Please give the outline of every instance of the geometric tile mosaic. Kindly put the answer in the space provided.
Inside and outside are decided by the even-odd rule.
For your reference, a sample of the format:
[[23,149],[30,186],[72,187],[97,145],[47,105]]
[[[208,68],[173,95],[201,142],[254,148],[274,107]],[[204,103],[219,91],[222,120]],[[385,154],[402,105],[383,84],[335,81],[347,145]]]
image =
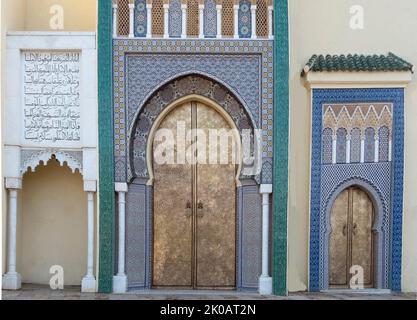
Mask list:
[[241,100],[246,106],[258,127],[262,129],[262,156],[272,158],[273,152],[272,122],[273,114],[273,41],[267,40],[239,40],[141,39],[113,39],[114,129],[114,153],[116,170],[127,170],[126,159],[128,138],[127,133],[134,120],[134,117],[143,106],[147,100],[159,87],[173,79],[185,74],[198,73],[212,78],[229,87]]
[[[328,241],[326,237],[329,203],[330,199],[334,199],[335,193],[342,191],[337,188],[350,182],[358,183],[374,195],[376,203],[380,203],[383,213],[379,215],[381,232],[381,247],[378,252],[379,266],[378,272],[381,278],[377,286],[382,288],[386,287],[396,291],[401,290],[402,225],[404,141],[404,88],[359,88],[357,89],[313,89],[312,116],[311,200],[310,209],[310,250],[309,287],[310,291],[318,291],[328,288]],[[329,160],[331,152],[327,146],[326,152],[322,153],[323,132],[328,137],[323,141],[328,141],[329,134],[323,128],[323,118],[325,106],[331,104],[371,104],[389,106],[389,110],[392,114],[392,144],[392,162],[337,164],[323,164],[323,159]],[[382,132],[384,136],[382,147],[387,151],[387,133]],[[369,152],[373,152],[375,148],[370,144]],[[366,155],[364,159],[369,158],[374,159],[373,155]],[[370,137],[375,138],[375,130],[372,134],[368,133]],[[378,125],[366,128],[374,130]],[[376,140],[369,139],[369,144]],[[377,109],[382,111],[384,107]]]

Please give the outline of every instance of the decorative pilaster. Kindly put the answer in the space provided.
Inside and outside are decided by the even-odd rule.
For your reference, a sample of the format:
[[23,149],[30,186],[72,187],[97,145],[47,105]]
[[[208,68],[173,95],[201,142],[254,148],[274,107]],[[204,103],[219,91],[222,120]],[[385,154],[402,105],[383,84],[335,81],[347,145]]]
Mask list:
[[185,4],[181,4],[182,16],[182,23],[181,38],[186,38],[187,36],[187,5]]
[[337,136],[335,133],[332,137],[332,164],[336,164],[337,160]]
[[116,2],[114,2],[112,3],[113,13],[113,38],[116,38],[118,34],[117,30],[118,28],[118,6]]
[[365,161],[365,138],[362,134],[361,140],[361,144],[360,159],[360,163],[364,163]]
[[272,40],[274,38],[273,33],[273,6],[268,6],[268,38]]
[[264,184],[260,186],[260,192],[262,195],[262,273],[259,279],[259,293],[265,295],[272,295],[272,278],[269,273],[269,254],[270,250],[269,241],[269,229],[270,231],[269,220],[270,196],[272,193],[272,185],[268,184]]
[[112,64],[113,59],[112,40],[112,27],[111,23],[112,9],[110,1],[98,1],[98,34],[97,47],[98,51],[97,55],[98,59],[98,94],[99,150],[99,207],[99,229],[100,233],[99,254],[99,272],[98,276],[99,286],[99,292],[104,293],[110,293],[112,290],[112,280],[114,273],[114,252],[113,248],[114,240],[114,175],[113,118],[112,113],[113,99],[112,75],[113,77]]
[[199,4],[199,39],[204,38],[204,4]]
[[127,277],[125,273],[125,234],[126,226],[125,222],[126,210],[126,202],[125,197],[128,190],[128,187],[126,183],[115,183],[115,190],[118,195],[118,269],[117,275],[113,277],[113,291],[116,293],[125,293],[127,290]]
[[134,38],[134,13],[135,5],[134,1],[131,1],[129,4],[129,38]]
[[169,38],[169,4],[165,4],[164,2],[163,6],[164,12],[164,33],[163,37],[165,38]]
[[147,29],[146,38],[151,38],[152,36],[152,4],[146,4],[147,14]]
[[272,263],[273,293],[277,295],[287,295],[287,219],[288,197],[288,151],[289,105],[289,63],[288,0],[274,0],[274,28],[275,32],[274,53],[274,109],[273,120],[275,124],[280,124],[274,126],[274,145],[273,149],[274,153],[273,182],[274,187],[273,200],[273,251]]
[[85,276],[82,280],[81,289],[82,292],[96,292],[96,280],[94,274],[94,211],[94,194],[96,191],[96,181],[84,181],[84,189],[87,193],[87,224],[88,228],[87,245],[87,272]]
[[351,153],[351,136],[349,135],[347,135],[346,142],[346,163],[350,163]]
[[222,5],[216,5],[217,21],[217,31],[216,38],[220,39],[222,36],[222,19],[221,17]]
[[375,149],[374,162],[379,162],[379,138],[378,133],[376,133],[375,138],[375,145],[374,147]]
[[17,290],[21,288],[21,275],[17,272],[16,265],[16,258],[17,226],[17,190],[22,189],[22,182],[20,178],[6,178],[6,188],[8,192],[8,246],[7,259],[7,273],[3,276],[2,281],[2,285],[3,289],[8,290]]
[[233,21],[234,25],[234,38],[237,39],[239,38],[239,33],[238,28],[239,30],[238,24],[239,20],[238,19],[239,9],[239,5],[233,5],[234,13],[234,17]]
[[252,31],[251,38],[253,39],[257,39],[257,33],[256,35],[257,30],[256,15],[257,6],[252,4],[251,7],[251,15]]

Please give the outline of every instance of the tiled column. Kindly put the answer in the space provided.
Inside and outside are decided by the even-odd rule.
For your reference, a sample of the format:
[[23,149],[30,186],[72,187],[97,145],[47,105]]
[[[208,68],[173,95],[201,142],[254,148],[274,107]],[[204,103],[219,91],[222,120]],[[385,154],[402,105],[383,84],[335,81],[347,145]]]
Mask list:
[[6,178],[6,188],[8,192],[8,241],[7,264],[7,273],[3,276],[2,281],[2,285],[3,289],[10,290],[17,290],[21,288],[21,275],[17,272],[16,265],[16,257],[17,225],[17,190],[22,189],[22,182],[20,178]]
[[379,162],[379,140],[378,131],[376,131],[375,138],[375,151],[374,162]]
[[346,140],[346,163],[350,163],[351,153],[351,136],[349,135],[347,135]]
[[238,19],[239,5],[233,5],[234,13],[234,37],[235,39],[239,38],[239,29],[238,25],[239,23]]
[[118,34],[117,30],[118,24],[118,7],[117,3],[113,3],[112,5],[113,11],[113,37],[116,38]]
[[221,38],[222,34],[222,19],[221,17],[222,5],[216,5],[217,17],[217,31],[216,38]]
[[147,29],[146,38],[151,38],[152,36],[152,4],[146,4],[147,14]]
[[332,138],[333,138],[332,141],[332,164],[336,164],[337,158],[337,136],[335,133]]
[[262,273],[259,279],[259,293],[264,295],[268,295],[272,294],[272,278],[269,273],[269,254],[270,250],[269,241],[269,211],[270,203],[269,199],[272,192],[272,184],[264,184],[260,186],[260,192],[262,196]]
[[204,4],[199,4],[199,38],[204,38]]
[[87,272],[85,276],[82,280],[81,289],[82,292],[96,292],[96,280],[94,274],[94,211],[94,195],[96,191],[96,181],[84,181],[84,189],[87,193],[87,224],[88,228],[87,245]]
[[361,146],[360,159],[360,163],[364,163],[365,161],[365,138],[363,134],[361,137]]
[[134,2],[130,2],[132,3],[129,3],[129,38],[134,38],[134,12],[135,6]]
[[252,30],[252,34],[251,38],[253,39],[257,39],[256,28],[256,14],[257,6],[255,5],[251,5],[251,16]]
[[127,277],[125,271],[125,227],[126,229],[125,221],[126,209],[125,211],[126,203],[125,197],[128,190],[128,187],[126,183],[115,183],[115,190],[118,195],[118,269],[117,275],[113,277],[113,291],[116,293],[125,293],[127,290]]
[[186,4],[182,4],[181,6],[182,14],[182,25],[181,38],[186,38],[187,36],[187,6]]
[[273,35],[273,6],[268,6],[268,33],[269,39],[273,39],[274,38]]
[[164,33],[163,37],[165,38],[169,38],[169,4],[165,4],[163,5],[164,13]]

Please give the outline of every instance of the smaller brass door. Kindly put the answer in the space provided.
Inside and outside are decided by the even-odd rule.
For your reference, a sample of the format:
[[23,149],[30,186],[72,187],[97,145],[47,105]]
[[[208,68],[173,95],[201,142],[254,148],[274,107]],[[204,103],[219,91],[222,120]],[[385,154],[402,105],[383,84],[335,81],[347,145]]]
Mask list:
[[330,235],[329,252],[329,286],[335,288],[349,288],[351,276],[350,272],[352,266],[359,266],[363,268],[363,274],[364,278],[363,285],[368,288],[374,286],[374,238],[372,228],[374,221],[374,209],[373,204],[367,193],[357,187],[352,187],[342,191],[333,204],[331,215],[331,226],[332,230]]

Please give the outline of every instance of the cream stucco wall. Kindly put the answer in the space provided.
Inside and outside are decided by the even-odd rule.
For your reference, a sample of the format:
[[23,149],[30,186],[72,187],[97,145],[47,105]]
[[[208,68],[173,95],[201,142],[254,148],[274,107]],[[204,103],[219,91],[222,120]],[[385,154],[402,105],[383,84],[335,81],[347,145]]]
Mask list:
[[[391,51],[416,65],[417,61],[417,43],[415,34],[417,29],[417,2],[413,0],[403,0],[397,1],[385,0],[290,0],[289,5],[290,36],[290,118],[289,178],[288,283],[290,292],[306,290],[308,283],[309,202],[310,164],[310,95],[300,77],[300,72],[310,56],[316,53],[344,54],[349,53],[387,53]],[[415,195],[417,188],[417,150],[414,145],[417,134],[417,79],[413,74],[413,80],[406,90],[405,113],[405,150],[403,254],[402,286],[404,291],[417,291],[417,199]],[[362,5],[364,10],[364,30],[351,30],[349,23],[351,17],[349,8],[353,5]]]
[[17,268],[21,274],[23,283],[49,284],[50,275],[49,270],[52,265],[60,265],[64,268],[65,276],[65,285],[80,285],[82,277],[86,274],[87,242],[87,196],[83,189],[83,182],[81,174],[72,172],[67,166],[62,166],[55,160],[50,160],[47,166],[38,166],[35,172],[25,173],[23,180],[23,187],[20,193],[18,201],[20,207],[18,211],[18,235]]
[[[4,94],[3,90],[4,76],[4,57],[6,21],[5,16],[5,2],[0,1],[0,141],[3,141],[3,100]],[[0,239],[2,242],[0,249],[1,262],[0,269],[0,274],[2,274],[5,267],[5,259],[6,245],[5,241],[6,231],[5,227],[6,225],[6,214],[5,191],[3,183],[1,189],[0,206],[2,213],[0,223]],[[3,143],[1,143],[0,150],[0,178],[3,182]],[[1,299],[1,292],[0,297]],[[0,286],[1,289],[1,283]]]
[[64,14],[64,29],[56,31],[96,31],[96,1],[98,0],[1,0],[7,2],[7,19],[8,31],[55,31],[50,29],[50,22],[52,15],[49,11],[53,5],[57,5],[62,6]]

